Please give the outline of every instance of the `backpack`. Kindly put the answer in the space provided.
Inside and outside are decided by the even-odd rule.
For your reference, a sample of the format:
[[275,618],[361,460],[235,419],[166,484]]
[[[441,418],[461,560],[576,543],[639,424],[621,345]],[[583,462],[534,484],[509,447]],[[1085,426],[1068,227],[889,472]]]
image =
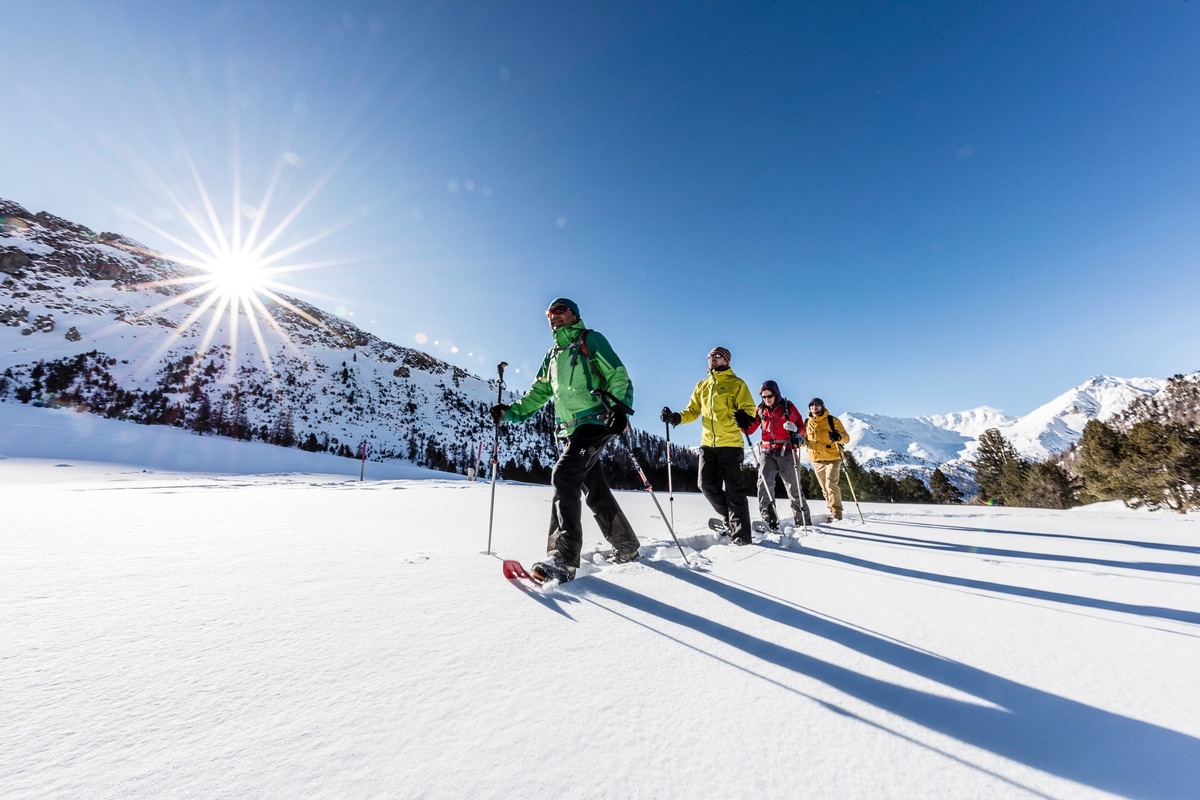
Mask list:
[[[635,411],[623,401],[608,391],[606,378],[595,366],[593,354],[587,349],[587,336],[592,330],[584,328],[577,340],[566,348],[573,351],[570,364],[573,368],[578,362],[580,352],[585,358],[583,363],[586,384],[589,392],[593,397],[597,398],[606,412],[614,409],[622,412],[627,416],[631,416]],[[594,386],[593,377],[598,385]]]

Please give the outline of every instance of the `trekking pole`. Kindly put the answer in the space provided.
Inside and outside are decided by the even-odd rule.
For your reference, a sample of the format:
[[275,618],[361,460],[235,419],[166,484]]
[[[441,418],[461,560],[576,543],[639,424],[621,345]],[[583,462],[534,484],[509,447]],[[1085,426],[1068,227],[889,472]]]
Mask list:
[[[628,427],[620,435],[625,444],[631,460],[643,483],[643,487],[650,495],[687,565],[692,566],[674,531],[673,524],[668,519],[660,504],[646,475],[635,455],[631,438],[624,435],[628,432]],[[624,414],[627,418],[634,413],[633,409],[610,392],[602,389],[594,389],[591,394],[599,399],[606,408],[615,409]]]
[[654,492],[651,484],[636,457],[634,454],[631,442],[626,440],[626,446],[629,452],[630,457],[643,483],[643,488],[649,493],[680,552],[683,557],[686,565],[690,566],[690,562],[677,537],[674,531],[672,523],[668,520]]
[[809,512],[803,486],[803,478],[799,456],[799,444],[793,451],[793,459],[798,489],[801,502],[802,514],[804,521],[803,528],[806,533],[810,533],[811,521],[811,513]]
[[[498,458],[500,422],[496,420],[494,435],[494,447],[491,465],[491,497],[489,514],[488,539],[486,554],[492,554],[491,548],[494,512],[495,493],[498,469]],[[504,371],[508,363],[503,361],[498,364],[498,379],[497,404],[501,404],[504,385]]]
[[838,442],[839,458],[841,463],[842,471],[846,476],[847,482],[849,486],[857,509],[860,516],[860,522],[865,526],[865,519],[861,507],[858,502],[848,469],[846,469],[844,458],[844,447]]
[[[763,473],[762,463],[749,435],[743,431],[747,445],[750,449],[755,462],[758,475],[758,483],[763,489],[770,499],[772,507],[774,505],[774,487],[767,487]],[[768,524],[765,519],[763,524]]]
[[672,461],[671,456],[670,423],[664,423],[666,432],[667,465],[670,518],[672,527],[674,526],[673,505],[674,501],[673,494]]

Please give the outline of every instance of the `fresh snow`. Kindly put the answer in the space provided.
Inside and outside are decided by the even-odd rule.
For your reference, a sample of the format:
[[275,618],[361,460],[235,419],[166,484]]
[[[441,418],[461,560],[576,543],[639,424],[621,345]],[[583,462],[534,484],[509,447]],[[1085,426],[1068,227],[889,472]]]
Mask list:
[[[643,541],[642,562],[620,566],[585,565],[574,583],[530,591],[500,577],[501,556],[531,562],[543,552],[550,488],[502,483],[496,488],[493,554],[485,554],[491,486],[450,476],[369,463],[365,482],[353,461],[0,402],[0,500],[5,510],[0,552],[0,796],[18,798],[206,797],[485,798],[1196,797],[1200,771],[1200,527],[1194,519],[1101,505],[1068,511],[865,504],[866,525],[848,520],[801,539],[730,548],[706,530],[710,509],[699,494],[657,495],[673,517],[693,566],[686,567],[647,493],[620,492],[620,500]],[[586,552],[596,562],[597,528],[585,512]]]

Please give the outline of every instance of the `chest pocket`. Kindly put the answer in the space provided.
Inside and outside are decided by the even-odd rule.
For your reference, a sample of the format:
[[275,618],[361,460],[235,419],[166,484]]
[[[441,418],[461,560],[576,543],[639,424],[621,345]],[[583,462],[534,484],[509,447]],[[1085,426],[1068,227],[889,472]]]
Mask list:
[[711,393],[713,412],[725,412],[729,415],[731,415],[736,406],[736,387],[728,385],[722,382],[714,381],[713,389]]

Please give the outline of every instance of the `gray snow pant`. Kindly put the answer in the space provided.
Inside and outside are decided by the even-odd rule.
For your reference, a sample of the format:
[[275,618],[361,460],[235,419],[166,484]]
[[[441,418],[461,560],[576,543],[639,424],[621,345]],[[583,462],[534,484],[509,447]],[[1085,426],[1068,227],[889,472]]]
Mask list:
[[584,424],[577,427],[565,443],[552,472],[553,497],[547,548],[548,554],[557,552],[567,566],[578,568],[582,545],[581,515],[582,511],[581,494],[586,493],[586,501],[604,537],[618,551],[638,550],[640,543],[608,485],[599,462],[600,450],[615,437],[604,425]]
[[758,498],[761,517],[769,525],[773,527],[778,524],[778,518],[775,508],[775,494],[776,476],[781,475],[790,503],[796,527],[811,525],[811,517],[806,500],[802,494],[796,467],[795,451],[779,450],[774,452],[764,448],[762,455],[762,463],[758,487]]

